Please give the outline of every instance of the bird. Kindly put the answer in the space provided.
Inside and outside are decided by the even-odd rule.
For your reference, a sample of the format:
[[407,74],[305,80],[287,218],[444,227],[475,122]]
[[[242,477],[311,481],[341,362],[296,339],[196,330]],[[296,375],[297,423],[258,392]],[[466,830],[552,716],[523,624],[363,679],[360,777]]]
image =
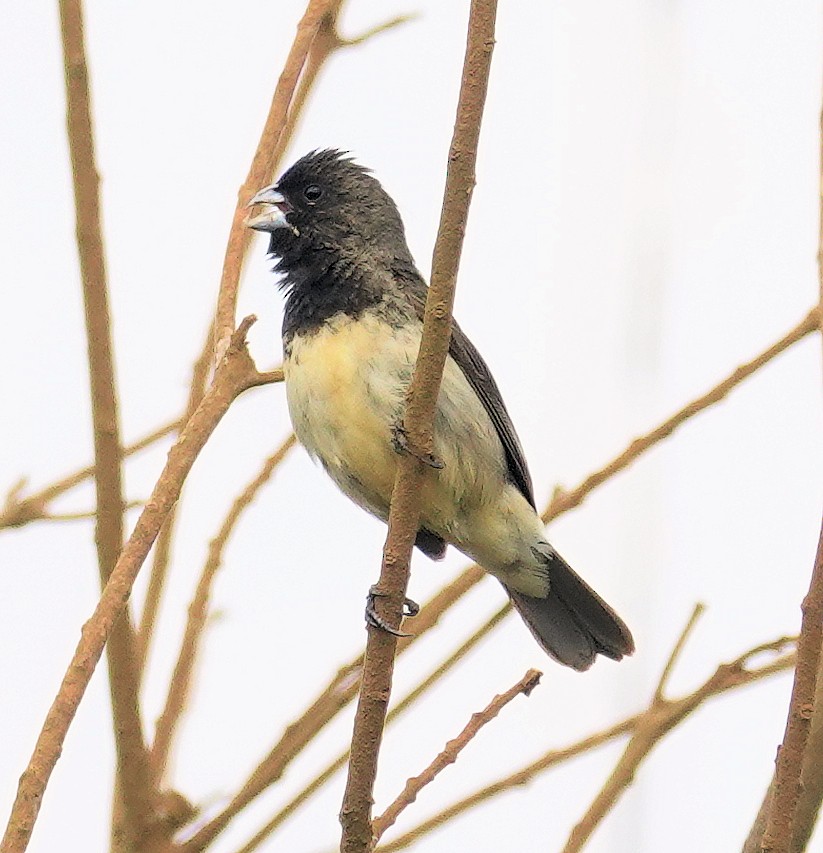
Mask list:
[[[268,251],[285,294],[282,335],[287,404],[297,438],[344,494],[375,517],[387,522],[399,453],[410,452],[402,424],[406,396],[418,353],[428,287],[411,256],[398,207],[373,174],[342,150],[312,150],[289,167],[277,182],[258,191],[248,203],[259,211],[248,216],[246,226],[269,235]],[[560,663],[579,671],[587,670],[599,654],[617,661],[635,651],[631,632],[613,609],[573,570],[548,541],[536,505],[524,452],[495,380],[486,363],[455,320],[433,421],[433,453],[426,461],[416,547],[433,560],[442,559],[450,543],[500,581],[515,608],[543,650]],[[377,616],[370,597],[366,617],[371,624],[388,629]]]

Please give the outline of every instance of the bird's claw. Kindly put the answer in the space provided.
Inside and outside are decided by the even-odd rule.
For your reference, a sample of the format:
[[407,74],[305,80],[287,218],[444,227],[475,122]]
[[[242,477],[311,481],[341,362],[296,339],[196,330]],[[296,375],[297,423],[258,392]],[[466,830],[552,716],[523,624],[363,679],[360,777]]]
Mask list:
[[407,434],[403,426],[398,424],[393,427],[392,434],[392,441],[394,449],[398,453],[408,453],[426,465],[436,470],[442,470],[445,466],[443,461],[433,454],[418,451],[410,445]]
[[[414,635],[402,632],[390,626],[376,611],[374,605],[376,597],[385,597],[386,593],[380,592],[375,584],[369,590],[365,612],[365,618],[368,625],[398,637],[408,637]],[[408,598],[404,598],[402,613],[402,617],[412,617],[419,613],[420,607],[417,603]]]

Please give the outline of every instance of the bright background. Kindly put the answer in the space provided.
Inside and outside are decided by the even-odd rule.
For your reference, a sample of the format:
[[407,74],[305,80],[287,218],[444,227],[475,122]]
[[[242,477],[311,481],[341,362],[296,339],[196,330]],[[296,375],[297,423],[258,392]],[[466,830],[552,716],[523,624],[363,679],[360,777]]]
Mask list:
[[[455,312],[494,370],[527,452],[541,504],[558,482],[570,486],[792,327],[817,300],[818,131],[823,8],[811,0],[782,4],[754,0],[586,0],[582,2],[502,3],[475,190]],[[750,646],[796,631],[819,529],[823,489],[820,340],[811,336],[552,526],[552,541],[632,625],[639,650],[631,660],[577,675],[546,659],[514,618],[483,643],[438,693],[389,732],[377,790],[378,811],[492,697],[536,665],[546,677],[531,699],[517,699],[406,813],[398,829],[554,746],[562,746],[645,706],[665,658],[696,600],[709,606],[673,678],[672,691],[689,689]],[[211,311],[236,192],[245,173],[303,3],[90,2],[87,27],[124,438],[129,442],[179,413]],[[209,810],[218,808],[306,703],[361,646],[363,596],[376,574],[385,529],[342,498],[298,449],[243,518],[215,587],[215,618],[176,758],[175,785]],[[1,1],[3,32],[0,59],[0,238],[3,256],[0,490],[25,475],[36,488],[92,459],[90,417],[56,3]],[[463,53],[468,3],[350,1],[341,28],[351,36],[397,13],[420,12],[417,20],[331,60],[286,160],[319,146],[349,149],[383,181],[404,214],[410,245],[425,274],[430,266]],[[659,746],[587,848],[596,853],[739,850],[767,784],[784,724],[790,679],[784,676],[709,703]],[[91,523],[40,523],[0,534],[0,808],[4,819],[43,718],[98,592]],[[187,485],[170,584],[146,691],[146,724],[155,720],[206,546],[232,499],[289,429],[282,386],[249,392],[232,409],[198,462]],[[414,848],[435,851],[558,850],[620,753],[614,745],[564,767],[449,824]],[[104,851],[113,749],[102,666],[75,721],[45,799],[30,851]],[[502,603],[501,590],[488,580],[399,663],[397,683],[401,692]],[[240,311],[260,316],[249,341],[261,369],[278,363],[281,302],[259,240],[247,266]],[[237,820],[213,850],[229,853],[350,735],[350,711],[254,807],[255,821]],[[315,853],[337,841],[342,776],[263,850]],[[453,553],[443,567],[416,556],[410,594],[421,602],[467,561]],[[128,496],[145,499],[166,456],[161,447],[127,465]],[[84,487],[60,503],[62,510],[89,509],[93,490]]]

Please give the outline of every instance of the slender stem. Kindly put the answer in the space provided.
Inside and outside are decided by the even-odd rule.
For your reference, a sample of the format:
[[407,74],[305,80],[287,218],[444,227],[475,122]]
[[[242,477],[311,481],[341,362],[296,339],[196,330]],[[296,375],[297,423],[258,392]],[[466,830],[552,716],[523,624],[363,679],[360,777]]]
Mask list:
[[460,753],[476,736],[481,728],[493,720],[508,703],[521,693],[528,696],[537,685],[542,675],[539,671],[531,669],[514,686],[504,693],[496,696],[483,711],[473,714],[470,721],[456,738],[448,742],[443,750],[420,775],[408,780],[402,792],[373,823],[374,836],[377,841],[397,820],[403,810],[413,803],[424,787],[434,781],[437,775],[449,765],[456,761]]
[[[96,506],[95,538],[101,587],[108,581],[123,545],[125,504],[121,467],[122,457],[106,271],[99,200],[99,178],[96,167],[88,66],[85,58],[82,0],[59,0],[65,75],[68,141],[71,160],[76,216],[76,233],[84,302],[94,443]],[[139,669],[135,653],[135,634],[127,607],[112,628],[107,655],[117,764],[117,790],[122,800],[120,835],[133,841],[147,838],[153,819],[153,794],[146,747],[143,741],[139,691]]]
[[[494,41],[496,0],[473,0],[470,11],[466,52],[454,133],[450,149],[443,206],[433,258],[431,284],[425,308],[422,339],[409,392],[404,419],[404,426],[410,445],[423,453],[431,453],[434,413],[451,335],[451,316],[458,267],[475,178],[474,171]],[[347,783],[340,815],[342,830],[341,853],[366,853],[373,848],[371,809],[380,745],[390,696],[397,640],[393,634],[371,627],[368,634],[360,696],[355,719]],[[408,580],[411,554],[419,522],[424,465],[415,453],[400,456],[390,507],[389,526],[378,588],[383,593],[381,614],[392,626],[398,625]]]
[[259,491],[270,479],[273,473],[296,442],[292,433],[263,464],[259,472],[234,501],[218,533],[210,543],[207,559],[190,606],[184,635],[169,686],[165,705],[157,722],[151,756],[155,778],[159,780],[165,767],[173,739],[186,705],[200,642],[206,626],[211,588],[215,577],[222,563],[223,552],[244,510],[249,507]]

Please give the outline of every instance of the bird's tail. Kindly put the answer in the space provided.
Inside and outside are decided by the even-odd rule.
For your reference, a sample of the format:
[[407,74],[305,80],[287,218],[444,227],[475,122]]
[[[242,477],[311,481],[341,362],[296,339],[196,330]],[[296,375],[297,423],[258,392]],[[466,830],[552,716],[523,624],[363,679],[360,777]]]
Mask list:
[[574,572],[562,558],[555,554],[550,565],[550,592],[546,598],[532,597],[504,586],[514,606],[542,648],[556,660],[579,671],[588,670],[599,653],[617,661],[634,651],[634,642],[629,629],[606,602]]

